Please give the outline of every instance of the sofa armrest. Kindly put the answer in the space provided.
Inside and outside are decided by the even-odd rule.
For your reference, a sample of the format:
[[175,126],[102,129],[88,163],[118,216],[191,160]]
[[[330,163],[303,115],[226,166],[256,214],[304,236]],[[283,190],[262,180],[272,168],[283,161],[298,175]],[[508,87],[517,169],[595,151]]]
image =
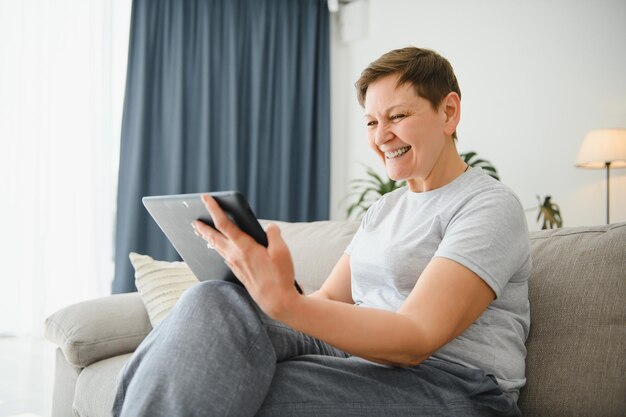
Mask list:
[[46,319],[45,328],[45,334],[46,338],[60,347],[67,361],[77,367],[85,367],[97,361],[134,351],[152,328],[146,311],[139,294],[135,293],[119,294],[78,303],[61,309]]

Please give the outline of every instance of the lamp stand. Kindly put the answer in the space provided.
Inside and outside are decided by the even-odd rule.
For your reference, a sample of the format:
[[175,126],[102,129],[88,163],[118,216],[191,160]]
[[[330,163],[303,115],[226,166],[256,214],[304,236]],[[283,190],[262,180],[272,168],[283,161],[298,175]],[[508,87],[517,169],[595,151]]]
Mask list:
[[606,161],[605,163],[606,173],[606,181],[607,185],[606,198],[606,223],[608,226],[609,222],[609,206],[610,208],[609,199],[610,188],[609,177],[609,171],[611,163],[610,161]]

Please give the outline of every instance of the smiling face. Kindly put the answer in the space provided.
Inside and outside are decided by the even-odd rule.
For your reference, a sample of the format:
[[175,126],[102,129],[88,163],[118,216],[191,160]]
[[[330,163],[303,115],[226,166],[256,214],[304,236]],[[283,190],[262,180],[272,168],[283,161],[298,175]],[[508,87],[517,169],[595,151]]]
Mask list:
[[452,135],[458,123],[460,104],[457,93],[449,93],[435,111],[429,101],[417,95],[412,84],[408,83],[397,86],[398,75],[388,75],[377,80],[368,87],[364,105],[369,143],[372,149],[381,157],[389,177],[395,180],[407,180],[410,190],[416,192],[438,188],[460,175],[465,166],[458,156]]

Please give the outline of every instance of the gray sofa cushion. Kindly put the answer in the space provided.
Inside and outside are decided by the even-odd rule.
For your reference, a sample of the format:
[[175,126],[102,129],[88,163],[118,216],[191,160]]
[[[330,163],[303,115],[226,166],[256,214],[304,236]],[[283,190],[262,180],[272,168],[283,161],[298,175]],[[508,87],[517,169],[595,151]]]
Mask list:
[[56,349],[54,384],[52,404],[52,416],[57,417],[71,417],[71,406],[75,397],[76,382],[82,370],[83,369],[74,366],[67,362],[60,348]]
[[531,233],[533,268],[529,283],[529,294],[531,305],[531,327],[528,341],[527,374],[528,383],[521,393],[519,404],[526,415],[535,417],[576,416],[622,416],[626,414],[626,223],[607,226],[558,229]]
[[110,413],[113,403],[117,379],[122,368],[132,354],[125,354],[97,362],[83,369],[78,378],[76,385],[76,395],[73,407],[75,415],[81,417],[110,417]]

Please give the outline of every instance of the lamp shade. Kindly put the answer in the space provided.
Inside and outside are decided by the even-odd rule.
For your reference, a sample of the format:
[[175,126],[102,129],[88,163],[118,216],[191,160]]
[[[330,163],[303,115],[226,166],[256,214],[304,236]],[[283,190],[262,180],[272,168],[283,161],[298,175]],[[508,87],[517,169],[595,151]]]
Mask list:
[[585,137],[580,148],[577,156],[575,165],[580,168],[597,169],[604,169],[609,162],[611,168],[626,168],[626,129],[622,128],[614,129],[602,129],[589,132]]

